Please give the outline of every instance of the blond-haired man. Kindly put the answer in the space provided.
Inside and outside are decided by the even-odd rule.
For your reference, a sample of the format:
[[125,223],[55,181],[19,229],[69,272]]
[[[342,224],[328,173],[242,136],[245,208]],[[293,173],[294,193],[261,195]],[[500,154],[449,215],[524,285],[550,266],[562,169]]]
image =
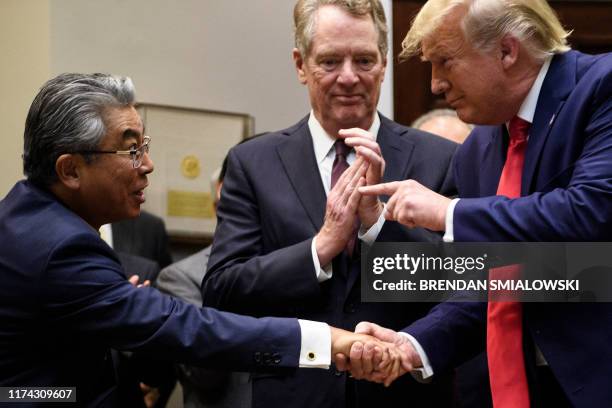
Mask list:
[[[479,124],[458,151],[453,170],[460,199],[448,200],[413,180],[360,189],[364,194],[393,194],[387,206],[387,217],[412,227],[423,227],[444,232],[446,241],[609,241],[612,237],[612,108],[612,54],[586,55],[569,49],[566,39],[568,35],[545,0],[430,0],[422,7],[403,43],[403,56],[419,54],[432,65],[432,92],[443,95],[463,121]],[[588,407],[609,405],[612,400],[612,356],[609,345],[612,341],[612,309],[609,304],[489,303],[443,303],[404,331],[413,336],[405,347],[411,353],[413,344],[419,351],[426,374],[438,375],[486,346],[492,395],[495,407],[564,406]],[[368,324],[360,329],[394,338],[395,334]]]

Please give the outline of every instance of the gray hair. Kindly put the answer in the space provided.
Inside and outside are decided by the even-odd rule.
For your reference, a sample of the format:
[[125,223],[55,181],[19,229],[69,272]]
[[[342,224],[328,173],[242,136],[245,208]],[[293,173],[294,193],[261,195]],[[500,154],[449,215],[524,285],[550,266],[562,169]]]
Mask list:
[[308,56],[316,25],[315,13],[320,7],[328,5],[336,6],[341,8],[350,14],[357,17],[370,16],[374,24],[378,34],[378,47],[383,59],[386,55],[388,50],[388,29],[384,9],[379,0],[298,0],[294,8],[294,28],[295,46],[304,58]]
[[566,52],[570,49],[567,43],[567,38],[571,32],[565,31],[554,11],[545,0],[429,0],[421,9],[415,18],[410,29],[402,43],[402,51],[399,56],[402,61],[421,52],[421,44],[423,40],[433,34],[440,26],[445,18],[457,7],[466,7],[466,12],[461,23],[461,27],[468,43],[475,49],[485,52],[490,51],[496,41],[506,35],[510,35],[518,39],[527,50],[532,57],[541,60],[550,55]]
[[[413,128],[418,129],[425,123],[434,118],[439,117],[451,117],[460,120],[455,110],[449,109],[434,109],[418,117],[410,126]],[[463,122],[470,130],[475,127],[471,124],[470,124]]]
[[55,166],[58,157],[63,154],[84,150],[95,150],[106,133],[104,114],[108,108],[134,105],[135,97],[133,84],[130,78],[97,73],[91,74],[65,73],[50,80],[43,85],[31,105],[25,124],[23,164],[25,176],[33,183],[46,187],[57,181]]

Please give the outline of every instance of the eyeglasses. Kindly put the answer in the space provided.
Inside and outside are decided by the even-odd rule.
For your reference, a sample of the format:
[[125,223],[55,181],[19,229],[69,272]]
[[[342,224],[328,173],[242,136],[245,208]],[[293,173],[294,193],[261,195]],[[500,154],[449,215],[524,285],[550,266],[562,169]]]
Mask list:
[[85,150],[73,152],[79,154],[108,154],[127,155],[131,156],[133,168],[138,168],[141,166],[143,159],[145,153],[149,154],[149,146],[152,139],[148,136],[144,136],[143,143],[140,147],[127,150],[106,151],[102,150]]

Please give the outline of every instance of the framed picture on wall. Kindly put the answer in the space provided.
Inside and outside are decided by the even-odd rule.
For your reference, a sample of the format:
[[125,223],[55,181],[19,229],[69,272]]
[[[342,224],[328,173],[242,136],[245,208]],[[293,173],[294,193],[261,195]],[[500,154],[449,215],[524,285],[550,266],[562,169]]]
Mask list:
[[211,190],[211,182],[214,174],[221,166],[224,158],[230,148],[253,132],[253,118],[247,114],[221,112],[141,103],[137,108],[145,125],[145,134],[151,137],[151,145],[150,154],[155,166],[154,172],[149,175],[149,186],[146,191],[146,202],[142,208],[163,218],[170,237],[189,240],[208,239],[213,235],[216,224],[216,218],[213,211],[213,194]]

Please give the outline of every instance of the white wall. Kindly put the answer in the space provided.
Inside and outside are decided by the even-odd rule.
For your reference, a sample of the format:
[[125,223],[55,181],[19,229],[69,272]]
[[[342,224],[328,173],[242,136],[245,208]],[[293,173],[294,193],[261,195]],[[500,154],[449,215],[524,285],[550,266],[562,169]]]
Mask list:
[[4,196],[18,179],[23,178],[22,173],[23,130],[27,111],[38,89],[49,77],[49,5],[47,0],[1,0],[0,5],[0,53],[2,60],[0,67],[0,198]]
[[[0,65],[0,83],[3,95],[0,99],[0,142],[3,149],[0,164],[0,198],[21,176],[21,161],[23,126],[28,108],[39,87],[50,77],[63,72],[107,72],[131,76],[135,83],[139,100],[145,102],[244,113],[254,116],[256,131],[275,130],[291,125],[309,111],[306,89],[297,81],[291,57],[293,0],[183,0],[175,2],[160,0],[0,0],[0,50],[4,59]],[[392,117],[392,59],[391,54],[379,106],[384,114]],[[382,1],[391,21],[391,0]]]
[[[309,111],[306,89],[298,83],[291,58],[292,41],[292,12],[294,1],[282,0],[185,0],[174,2],[163,0],[51,0],[51,69],[53,74],[69,71],[93,72],[108,72],[131,76],[135,83],[139,101],[252,114],[255,118],[256,131],[276,130],[291,125]],[[381,105],[386,114],[390,114],[392,102],[390,95],[392,72],[389,72]],[[385,4],[390,14],[391,0],[385,0]]]

